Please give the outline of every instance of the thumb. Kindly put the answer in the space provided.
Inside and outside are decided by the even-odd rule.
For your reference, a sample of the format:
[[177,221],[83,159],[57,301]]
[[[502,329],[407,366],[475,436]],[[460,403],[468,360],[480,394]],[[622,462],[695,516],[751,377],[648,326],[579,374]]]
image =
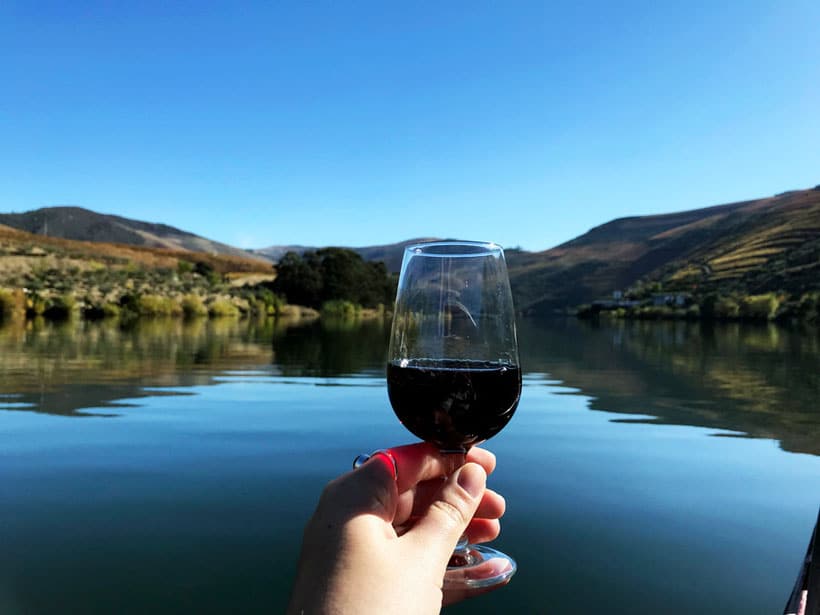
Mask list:
[[467,463],[450,476],[444,484],[436,498],[410,531],[403,538],[411,540],[419,547],[439,561],[447,562],[460,537],[465,531],[476,510],[485,490],[487,476],[483,468],[476,463]]

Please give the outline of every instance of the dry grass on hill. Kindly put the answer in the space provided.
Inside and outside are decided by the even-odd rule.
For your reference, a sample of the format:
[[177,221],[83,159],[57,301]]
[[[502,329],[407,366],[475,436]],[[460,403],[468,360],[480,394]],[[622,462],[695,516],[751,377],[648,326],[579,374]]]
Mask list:
[[234,279],[240,274],[273,275],[273,267],[268,263],[258,260],[226,255],[218,255],[189,251],[62,239],[33,234],[0,225],[0,276],[11,272],[20,273],[35,267],[43,267],[44,259],[59,260],[63,267],[75,267],[81,271],[101,266],[118,267],[129,265],[149,269],[178,269],[180,261],[205,264],[218,273],[231,275]]

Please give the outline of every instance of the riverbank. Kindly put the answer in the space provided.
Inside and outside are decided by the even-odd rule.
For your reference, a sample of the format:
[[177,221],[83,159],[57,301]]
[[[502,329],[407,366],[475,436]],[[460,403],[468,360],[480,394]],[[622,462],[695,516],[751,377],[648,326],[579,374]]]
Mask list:
[[34,292],[29,289],[16,289],[0,288],[0,322],[42,319],[56,321],[78,318],[88,320],[118,319],[124,321],[157,318],[247,318],[254,317],[293,318],[307,321],[321,318],[363,320],[390,317],[384,306],[365,308],[347,301],[327,301],[319,310],[306,306],[290,304],[263,286],[250,287],[237,287],[231,290],[222,289],[214,292],[192,292],[165,295],[127,291],[120,294],[110,293],[103,299],[77,295],[73,293]]
[[742,322],[820,323],[820,290],[796,295],[775,292],[756,295],[710,295],[702,297],[671,293],[658,295],[650,299],[639,300],[628,298],[595,301],[591,304],[579,306],[574,315],[581,319],[604,318],[642,320],[672,320]]

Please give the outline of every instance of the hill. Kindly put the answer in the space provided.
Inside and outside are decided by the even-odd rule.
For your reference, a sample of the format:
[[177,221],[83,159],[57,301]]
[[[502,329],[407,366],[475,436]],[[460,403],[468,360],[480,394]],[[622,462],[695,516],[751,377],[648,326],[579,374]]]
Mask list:
[[254,258],[193,252],[186,250],[81,241],[38,235],[0,225],[0,320],[21,315],[61,318],[76,310],[93,319],[126,311],[132,314],[154,315],[199,314],[226,315],[279,309],[271,292],[256,289],[255,284],[273,281],[275,273],[269,262]]
[[49,207],[22,213],[0,214],[0,224],[38,235],[74,240],[123,244],[138,246],[190,251],[247,258],[259,258],[246,251],[218,242],[213,241],[167,225],[140,221],[113,215],[101,214],[81,207]]
[[0,224],[0,282],[12,272],[24,273],[34,269],[42,269],[49,264],[58,263],[63,268],[77,267],[81,270],[102,264],[113,268],[129,266],[147,269],[179,269],[179,262],[194,263],[203,263],[207,268],[219,273],[271,274],[271,264],[256,258],[208,253],[197,253],[182,249],[159,248],[121,244],[74,240],[38,235]]
[[511,251],[509,257],[511,280],[517,305],[523,312],[544,314],[610,295],[614,290],[624,290],[638,283],[667,291],[760,293],[772,291],[803,292],[820,288],[820,192],[819,188],[793,191],[771,197],[663,215],[621,218],[591,229],[588,233],[550,250],[534,253]]
[[[813,189],[786,192],[775,196],[662,215],[620,218],[596,227],[585,234],[549,250],[539,252],[507,251],[513,293],[518,309],[528,314],[548,314],[609,296],[617,290],[648,296],[652,292],[682,292],[703,296],[709,293],[750,295],[783,291],[795,295],[820,290],[820,186]],[[290,250],[302,254],[319,248],[294,245],[272,246],[249,253],[166,225],[142,222],[71,207],[56,207],[20,214],[0,214],[0,225],[8,225],[0,234],[0,254],[34,254],[11,246],[10,251],[2,246],[3,234],[10,238],[11,226],[38,234],[19,240],[35,251],[50,245],[78,256],[78,260],[99,259],[91,242],[107,240],[107,248],[98,247],[110,258],[163,263],[204,260],[207,254],[239,259],[232,264],[220,261],[210,266],[221,273],[238,266],[241,271],[264,270]],[[367,261],[384,261],[389,272],[399,271],[405,246],[435,238],[417,238],[391,244],[350,248]],[[63,237],[84,240],[76,244],[58,246]],[[15,259],[3,258],[2,268],[14,268]],[[195,257],[183,251],[203,253]]]

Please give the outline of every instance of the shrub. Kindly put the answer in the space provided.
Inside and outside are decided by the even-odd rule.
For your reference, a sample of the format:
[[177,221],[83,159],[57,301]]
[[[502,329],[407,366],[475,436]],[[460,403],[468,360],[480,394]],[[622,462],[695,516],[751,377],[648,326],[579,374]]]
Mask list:
[[10,292],[5,290],[0,289],[0,317],[9,315],[13,309],[12,296]]
[[138,314],[139,304],[139,296],[133,293],[124,293],[119,300],[119,304],[122,313],[130,313],[135,315]]
[[46,304],[45,310],[43,312],[44,317],[55,320],[60,320],[69,318],[73,313],[77,306],[75,298],[71,295],[61,295],[51,299]]
[[739,307],[739,313],[741,317],[754,320],[772,320],[776,315],[780,302],[779,298],[773,293],[766,293],[768,294],[748,296],[743,299]]
[[208,312],[211,317],[234,317],[239,316],[240,313],[238,308],[229,300],[225,299],[215,299],[208,307]]
[[25,309],[24,299],[21,291],[11,291],[0,289],[0,322],[4,319],[12,316],[16,313],[23,313]]
[[323,317],[327,317],[348,319],[357,317],[361,311],[361,306],[355,304],[346,300],[331,300],[323,303],[321,307],[321,313]]
[[262,316],[267,315],[267,307],[264,301],[258,298],[250,298],[249,301],[249,308],[251,313],[258,316]]
[[32,317],[41,316],[44,312],[46,308],[46,301],[38,293],[34,292],[27,297],[25,303],[25,312],[27,317]]
[[198,261],[194,267],[194,273],[195,273],[203,277],[212,286],[219,284],[223,281],[221,274],[217,272],[211,264],[204,261]]
[[674,309],[667,306],[662,306],[646,305],[630,309],[626,314],[630,317],[638,319],[647,320],[670,319],[675,317],[676,313]]
[[83,311],[84,318],[91,320],[100,320],[106,318],[111,318],[118,317],[121,311],[120,306],[116,304],[108,302],[103,303],[92,303],[87,305]]
[[733,319],[738,318],[740,311],[740,307],[737,301],[728,297],[719,297],[714,305],[714,316],[718,318],[729,319]]
[[255,299],[250,300],[252,311],[271,316],[280,314],[286,303],[282,297],[263,287],[258,287],[253,292]]
[[137,313],[143,316],[167,316],[180,315],[183,309],[173,299],[156,295],[141,295],[137,301]]
[[105,302],[102,307],[105,318],[118,317],[121,311],[120,306],[114,303],[109,302]]
[[801,320],[809,322],[820,321],[820,292],[810,292],[802,295],[797,308],[797,313]]
[[183,315],[188,318],[203,316],[208,315],[208,310],[201,297],[195,294],[186,294],[181,301],[181,307]]

